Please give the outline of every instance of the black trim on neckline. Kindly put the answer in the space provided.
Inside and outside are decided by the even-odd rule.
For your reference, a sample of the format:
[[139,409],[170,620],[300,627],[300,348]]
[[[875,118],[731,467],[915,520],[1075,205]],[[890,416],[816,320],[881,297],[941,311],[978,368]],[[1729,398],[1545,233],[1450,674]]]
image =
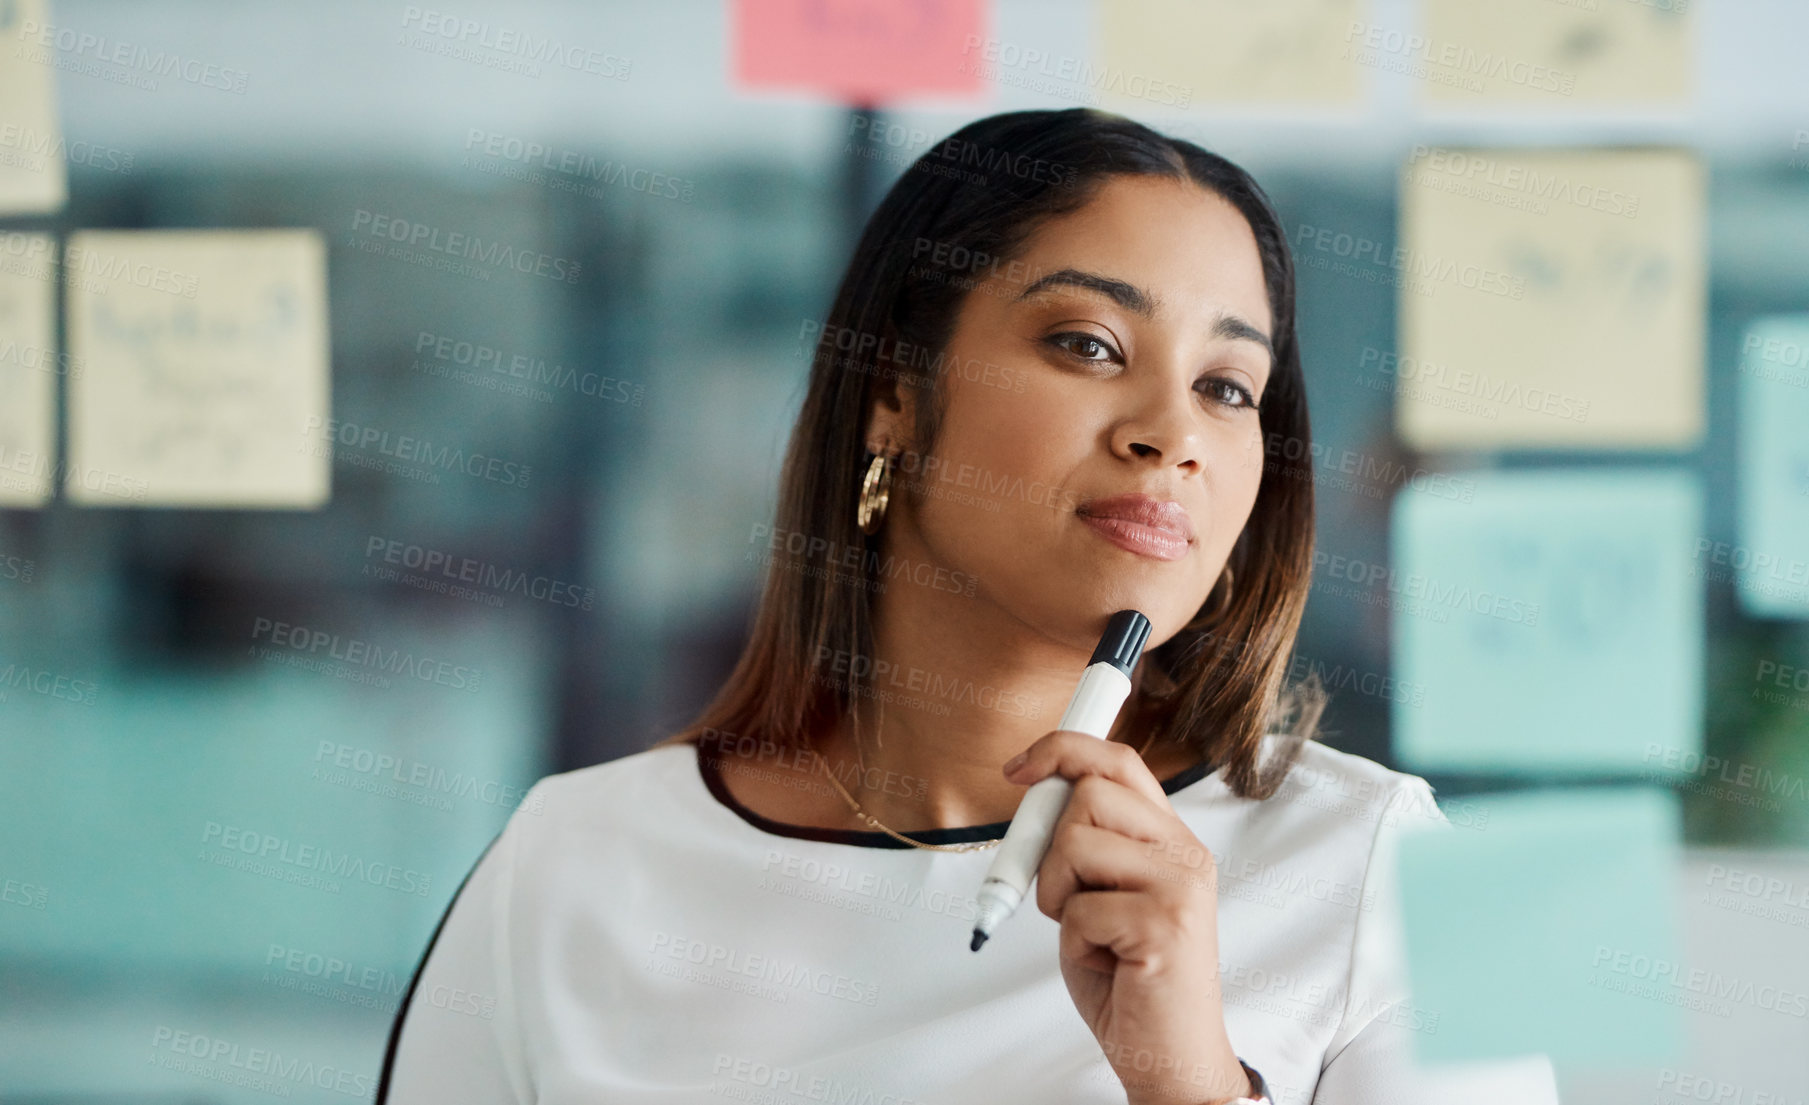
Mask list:
[[[909,849],[911,845],[876,830],[848,830],[796,825],[768,818],[747,807],[735,798],[722,780],[716,757],[705,754],[706,736],[693,741],[697,768],[708,791],[717,801],[754,827],[771,835],[872,848]],[[900,834],[925,844],[953,844],[997,840],[1004,836],[1011,822],[1002,821],[982,825],[921,830]],[[1172,795],[1217,771],[1203,760],[1160,782],[1165,794]]]

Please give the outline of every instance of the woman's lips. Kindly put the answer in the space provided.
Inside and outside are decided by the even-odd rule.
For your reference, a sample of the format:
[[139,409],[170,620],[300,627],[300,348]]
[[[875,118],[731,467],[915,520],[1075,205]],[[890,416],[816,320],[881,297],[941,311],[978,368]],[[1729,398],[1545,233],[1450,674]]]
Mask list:
[[1103,537],[1128,551],[1160,560],[1176,560],[1186,555],[1193,535],[1190,518],[1179,503],[1171,500],[1164,503],[1144,495],[1125,495],[1083,503],[1076,514]]

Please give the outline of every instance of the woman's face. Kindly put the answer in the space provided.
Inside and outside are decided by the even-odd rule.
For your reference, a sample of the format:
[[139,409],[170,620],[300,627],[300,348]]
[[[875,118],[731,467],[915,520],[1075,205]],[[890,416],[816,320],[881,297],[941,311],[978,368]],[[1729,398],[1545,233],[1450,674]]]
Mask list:
[[[918,545],[927,560],[978,578],[977,591],[1025,625],[1088,649],[1103,617],[1119,609],[1136,608],[1152,619],[1151,647],[1169,638],[1201,609],[1251,511],[1262,474],[1263,442],[1257,409],[1271,377],[1273,327],[1258,248],[1247,220],[1227,201],[1192,184],[1158,177],[1111,177],[1087,207],[1044,224],[1015,263],[981,268],[962,305],[940,372],[949,397],[940,436],[929,456],[906,452],[894,479],[892,538]],[[867,438],[905,445],[905,412],[880,404]]]

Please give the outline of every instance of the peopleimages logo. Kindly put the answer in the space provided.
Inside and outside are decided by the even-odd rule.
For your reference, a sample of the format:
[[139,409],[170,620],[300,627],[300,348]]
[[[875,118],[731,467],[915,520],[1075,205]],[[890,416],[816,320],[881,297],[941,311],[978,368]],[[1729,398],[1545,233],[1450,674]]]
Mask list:
[[1492,377],[1485,372],[1471,368],[1459,368],[1442,362],[1402,355],[1367,345],[1359,355],[1359,369],[1372,369],[1403,384],[1415,382],[1432,389],[1473,397],[1488,405],[1513,407],[1566,420],[1581,422],[1588,418],[1590,400],[1543,388],[1524,386],[1518,381]]
[[837,973],[829,969],[744,951],[707,941],[661,931],[654,934],[646,953],[651,963],[657,964],[661,958],[696,967],[705,972],[717,971],[757,979],[787,996],[793,993],[807,992],[873,1007],[879,997],[879,983]]
[[[889,907],[914,908],[971,922],[977,917],[978,903],[974,897],[932,888],[922,883],[903,879],[896,880],[878,872],[776,849],[768,849],[762,867],[764,888],[791,893],[771,876],[872,900]],[[898,910],[890,910],[888,919],[899,919]]]
[[372,966],[357,967],[348,960],[273,943],[268,946],[264,964],[267,970],[271,968],[319,982],[330,983],[361,990],[375,991],[387,996],[397,996],[403,992],[406,982],[388,969]]
[[980,684],[971,679],[931,671],[911,665],[899,665],[862,654],[819,646],[815,652],[813,680],[831,685],[865,683],[870,689],[885,688],[928,696],[936,704],[946,707],[955,703],[973,705],[1019,717],[1040,717],[1042,701],[1039,697]]
[[[580,371],[540,357],[506,351],[501,348],[423,330],[418,333],[415,343],[416,355],[424,353],[440,364],[470,369],[478,373],[477,380],[502,376],[605,401],[642,406],[646,385],[590,371]],[[425,368],[434,375],[448,375],[445,369]],[[551,394],[540,393],[550,402]]]
[[320,740],[314,758],[315,774],[320,775],[323,767],[365,778],[423,790],[436,795],[469,798],[489,804],[539,814],[544,808],[544,794],[531,793],[532,787],[515,786],[461,771],[450,771],[443,767],[422,761],[327,740]]
[[309,844],[297,844],[287,838],[210,820],[205,822],[202,841],[219,849],[219,853],[201,852],[201,858],[231,866],[232,852],[259,861],[282,864],[297,870],[317,873],[424,896],[431,890],[431,875],[381,862],[368,862],[349,853]]
[[[484,50],[518,62],[524,67],[518,71],[537,77],[541,65],[619,80],[630,79],[632,59],[586,47],[565,43],[549,35],[537,37],[531,32],[461,17],[435,9],[408,5],[403,10],[401,25],[410,32],[441,40],[443,45],[454,48],[453,56],[459,56],[457,50]],[[402,44],[420,48],[422,44],[405,38]]]
[[[262,1047],[248,1046],[221,1037],[160,1025],[154,1030],[152,1064],[214,1080],[287,1097],[295,1083],[369,1099],[376,1088],[372,1077]],[[189,1065],[184,1058],[207,1064],[221,1064],[225,1067]]]
[[[1441,40],[1354,20],[1347,29],[1342,57],[1363,64],[1480,92],[1485,90],[1480,78],[1491,78],[1568,97],[1575,91],[1576,72],[1556,69],[1491,51],[1480,51],[1464,43]],[[1381,64],[1384,58],[1395,64]]]
[[1303,223],[1298,226],[1293,240],[1298,252],[1307,249],[1391,270],[1416,283],[1430,280],[1459,286],[1468,290],[1519,300],[1525,296],[1526,277],[1468,262],[1460,263],[1452,259],[1403,246],[1390,247],[1381,241],[1328,228]]
[[[713,1072],[719,1079],[730,1079],[713,1083],[709,1092],[728,1098],[761,1101],[785,1100],[794,1097],[813,1101],[858,1102],[862,1105],[923,1105],[918,1100],[883,1091],[876,1092],[870,1085],[846,1083],[834,1078],[812,1074],[762,1060],[736,1056],[718,1052]],[[754,1087],[764,1092],[757,1095],[744,1091],[738,1084]]]
[[8,690],[22,690],[55,699],[93,706],[98,686],[95,681],[78,679],[65,675],[10,662],[0,672],[0,701],[5,701]]
[[1640,207],[1639,195],[1573,180],[1566,174],[1540,171],[1536,166],[1499,160],[1495,157],[1474,152],[1415,145],[1409,163],[1417,166],[1423,162],[1428,171],[1448,179],[1459,180],[1524,194],[1538,201],[1546,200],[1628,218],[1636,218]]
[[444,586],[448,580],[473,584],[490,592],[513,593],[558,605],[590,610],[594,602],[594,589],[472,558],[452,555],[443,551],[373,535],[367,539],[365,552],[368,570],[371,559],[404,567],[425,576],[437,575],[444,578],[423,581]]
[[1359,588],[1370,589],[1380,582],[1384,591],[1409,598],[1530,626],[1537,625],[1542,607],[1538,603],[1468,585],[1448,582],[1415,572],[1404,574],[1384,564],[1364,561],[1316,550],[1312,557],[1315,574],[1323,570],[1330,578],[1347,580]]
[[79,273],[103,282],[102,290],[121,281],[142,288],[193,299],[198,297],[199,279],[194,275],[107,252],[103,249],[72,242],[66,245],[63,264],[66,273]]
[[311,659],[323,659],[347,666],[398,675],[458,690],[476,691],[481,683],[481,672],[474,668],[427,656],[418,656],[403,649],[387,649],[381,645],[317,629],[294,625],[258,616],[253,623],[252,640]]
[[360,208],[355,211],[351,229],[374,238],[387,239],[407,247],[421,249],[520,272],[573,283],[578,282],[582,267],[578,261],[509,245],[460,232],[444,232],[438,227]]
[[[39,131],[29,126],[9,122],[0,124],[0,149],[17,152],[21,160],[28,159],[37,163],[26,166],[39,172],[47,160],[58,160],[124,174],[130,174],[135,158],[131,152],[80,140],[70,143],[58,133]],[[0,156],[0,163],[21,163]]]
[[1671,1000],[1680,991],[1696,996],[1712,1006],[1715,1002],[1743,1004],[1797,1018],[1809,1017],[1809,995],[1783,988],[1771,982],[1759,983],[1701,968],[1690,968],[1676,961],[1598,945],[1590,965],[1648,985],[1646,989],[1596,982],[1592,984],[1685,1005]]
[[[977,576],[905,557],[885,556],[864,545],[844,545],[816,535],[764,524],[755,524],[750,534],[749,544],[764,544],[767,551],[761,554],[761,563],[772,563],[771,553],[780,552],[834,569],[846,570],[850,578],[872,576],[876,581],[903,579],[915,585],[972,598],[977,585]],[[825,573],[823,577],[843,581],[839,574]]]
[[[38,64],[99,76],[154,92],[158,86],[153,77],[173,77],[193,85],[241,94],[246,90],[249,73],[159,49],[154,51],[139,44],[28,19],[20,21],[16,36],[22,45],[15,50],[15,55]],[[17,13],[13,0],[0,0],[0,28],[9,25]],[[94,68],[95,63],[120,67],[120,71],[112,73]]]
[[1184,109],[1191,105],[1192,85],[1179,85],[1141,73],[1131,72],[1112,66],[1100,66],[1081,56],[1054,55],[1035,47],[1023,47],[1008,41],[969,34],[964,38],[963,55],[977,55],[985,64],[965,60],[959,68],[997,82],[1059,95],[1064,84],[1084,88],[1086,103],[1097,104],[1102,91]]
[[527,487],[532,466],[442,444],[438,446],[426,439],[341,420],[310,415],[306,420],[302,434],[317,437],[329,445],[357,449],[447,472],[458,472],[504,485]]
[[[584,187],[585,181],[615,186],[657,197],[692,202],[696,182],[644,167],[630,169],[626,164],[573,149],[557,150],[541,142],[470,127],[466,137],[464,165],[512,179],[522,179],[537,185],[551,182],[553,189],[578,192],[597,199],[609,194],[602,190]],[[471,161],[469,154],[475,149],[502,164]]]

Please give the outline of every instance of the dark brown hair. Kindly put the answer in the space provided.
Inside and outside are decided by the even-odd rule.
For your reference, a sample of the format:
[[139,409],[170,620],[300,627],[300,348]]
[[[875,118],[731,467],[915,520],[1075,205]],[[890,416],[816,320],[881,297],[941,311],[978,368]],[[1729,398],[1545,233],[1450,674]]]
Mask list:
[[[873,656],[871,597],[880,536],[861,533],[854,509],[869,459],[863,437],[878,381],[897,372],[879,367],[890,351],[913,348],[940,360],[967,292],[1019,252],[1047,219],[1080,209],[1114,176],[1152,176],[1190,182],[1225,199],[1245,216],[1258,244],[1273,321],[1274,365],[1259,414],[1265,449],[1285,441],[1288,456],[1306,456],[1310,428],[1296,331],[1294,270],[1280,220],[1255,180],[1226,159],[1117,115],[1080,108],[1003,113],[975,121],[926,151],[894,184],[868,220],[821,329],[803,404],[783,462],[774,533],[808,535],[808,548],[774,550],[749,641],[723,688],[688,727],[654,745],[688,742],[721,732],[801,751],[803,739],[846,716],[858,719],[860,697],[873,694],[863,673],[822,677],[819,657]],[[1309,587],[1314,530],[1312,482],[1280,464],[1266,463],[1251,515],[1228,558],[1232,576],[1228,606],[1221,578],[1193,623],[1142,657],[1126,723],[1161,740],[1182,742],[1224,768],[1226,785],[1240,797],[1268,798],[1316,730],[1325,699],[1315,679],[1295,688],[1284,681]],[[931,376],[910,449],[932,456],[948,395]],[[857,550],[861,570],[822,571],[823,551]],[[1263,761],[1261,739],[1272,732],[1283,738],[1274,755]]]

